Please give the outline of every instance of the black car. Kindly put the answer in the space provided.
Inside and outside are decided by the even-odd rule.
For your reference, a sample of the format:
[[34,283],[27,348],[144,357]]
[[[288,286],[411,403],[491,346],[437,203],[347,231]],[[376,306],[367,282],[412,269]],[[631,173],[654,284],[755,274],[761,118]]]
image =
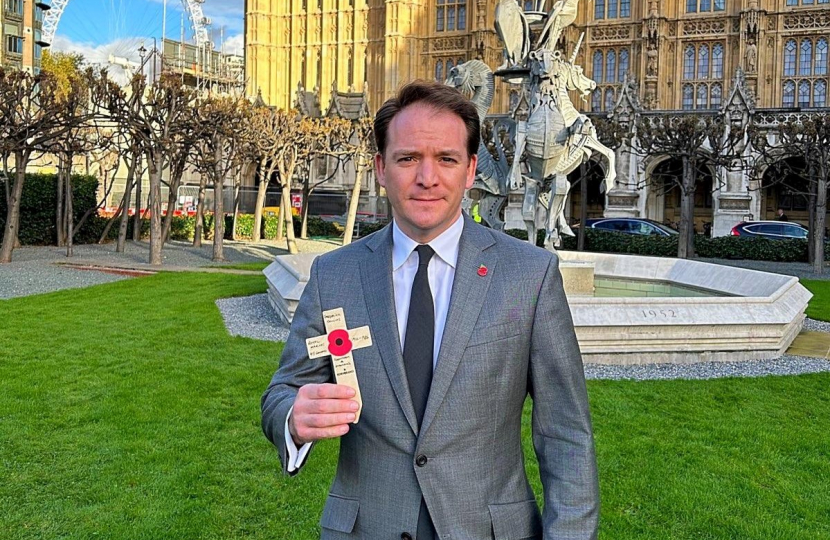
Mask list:
[[653,220],[641,218],[601,218],[599,219],[590,219],[586,220],[586,226],[590,228],[628,234],[641,235],[668,236],[678,235],[678,231],[668,226]]
[[750,221],[739,223],[732,228],[731,233],[732,236],[760,237],[780,240],[796,238],[805,239],[808,237],[808,229],[797,223],[777,221]]

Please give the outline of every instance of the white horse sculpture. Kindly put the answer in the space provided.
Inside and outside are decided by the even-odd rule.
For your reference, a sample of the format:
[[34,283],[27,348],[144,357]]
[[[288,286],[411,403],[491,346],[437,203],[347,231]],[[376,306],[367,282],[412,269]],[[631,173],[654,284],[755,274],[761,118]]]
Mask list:
[[[547,207],[545,247],[550,249],[559,244],[561,234],[573,235],[563,213],[570,186],[566,176],[596,152],[604,156],[608,162],[603,191],[607,192],[614,187],[616,177],[614,152],[598,141],[596,131],[589,118],[576,110],[568,95],[568,91],[578,91],[583,99],[596,88],[596,83],[583,74],[581,67],[574,64],[576,49],[570,60],[564,60],[560,52],[547,49],[540,49],[530,53],[530,90],[531,100],[529,116],[524,126],[519,125],[517,132],[517,155],[526,150],[526,162],[530,169],[529,178],[525,178],[525,194],[523,206],[523,216],[531,243],[535,241],[537,200]],[[546,197],[539,192],[550,181],[549,191]],[[510,174],[511,182],[523,177]],[[520,166],[517,159],[513,167]],[[514,183],[513,188],[521,187]]]

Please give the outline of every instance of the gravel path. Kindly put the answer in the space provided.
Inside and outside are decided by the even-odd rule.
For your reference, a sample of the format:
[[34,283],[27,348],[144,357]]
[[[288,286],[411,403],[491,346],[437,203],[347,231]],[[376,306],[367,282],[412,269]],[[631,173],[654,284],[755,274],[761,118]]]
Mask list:
[[[679,379],[707,379],[729,377],[754,377],[772,375],[795,375],[807,373],[830,372],[830,361],[806,357],[784,355],[778,359],[735,362],[712,362],[689,364],[660,364],[625,366],[612,366],[592,364],[586,364],[585,371],[587,379],[640,380]],[[283,341],[287,338],[289,330],[280,320],[269,303],[265,293],[252,296],[220,300],[216,302],[231,335],[264,340]],[[806,319],[804,325],[805,329],[830,332],[830,323]]]
[[[80,288],[125,279],[129,276],[66,267],[58,263],[82,262],[103,265],[134,266],[139,267],[147,264],[149,257],[149,243],[145,241],[139,242],[126,242],[124,253],[115,253],[115,243],[74,246],[72,258],[66,258],[66,249],[52,246],[21,247],[14,250],[12,263],[0,265],[0,299],[5,299],[44,293],[73,288]],[[166,245],[162,251],[163,265],[191,268],[261,261],[272,261],[276,256],[288,253],[284,242],[267,242],[259,244],[226,241],[224,246],[225,264],[212,261],[212,244],[206,243],[200,248],[195,248],[186,242],[172,242]],[[298,246],[301,252],[327,251],[339,247],[334,241],[298,240]]]
[[273,341],[286,341],[290,330],[283,325],[267,298],[267,294],[258,294],[246,297],[220,299],[215,302],[221,313],[226,326],[231,335],[247,337],[255,339]]

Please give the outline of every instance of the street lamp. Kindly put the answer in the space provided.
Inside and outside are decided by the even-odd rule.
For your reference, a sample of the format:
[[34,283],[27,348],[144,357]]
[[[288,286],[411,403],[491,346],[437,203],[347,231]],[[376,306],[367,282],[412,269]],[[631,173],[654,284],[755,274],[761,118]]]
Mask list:
[[142,44],[138,50],[138,51],[140,58],[140,65],[142,77],[144,74],[144,61],[145,55],[147,51],[143,44]]

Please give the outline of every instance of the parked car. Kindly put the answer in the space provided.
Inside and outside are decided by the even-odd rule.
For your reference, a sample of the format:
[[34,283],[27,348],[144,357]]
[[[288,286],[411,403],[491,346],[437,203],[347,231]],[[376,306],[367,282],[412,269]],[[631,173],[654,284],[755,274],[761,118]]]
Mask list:
[[590,228],[637,235],[672,236],[678,234],[678,231],[668,226],[653,220],[641,218],[601,218],[586,220],[586,226]]
[[808,235],[808,230],[803,226],[797,223],[777,221],[750,221],[739,223],[732,228],[731,233],[732,236],[760,237],[781,240],[795,238],[807,239]]

